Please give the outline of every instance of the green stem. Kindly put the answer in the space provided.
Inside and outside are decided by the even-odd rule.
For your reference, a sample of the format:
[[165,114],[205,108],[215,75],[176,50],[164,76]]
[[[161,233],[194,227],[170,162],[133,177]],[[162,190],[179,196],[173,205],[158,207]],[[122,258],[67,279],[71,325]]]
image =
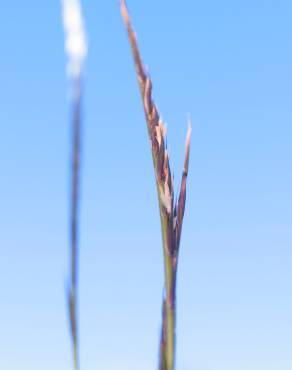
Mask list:
[[167,323],[166,328],[167,328],[166,351],[166,364],[167,370],[172,370],[174,367],[174,348],[175,342],[174,344],[175,332],[175,308],[170,306],[167,302],[166,305],[166,319]]
[[167,216],[164,211],[160,201],[160,214],[162,231],[163,247],[164,263],[165,285],[165,299],[164,297],[165,313],[163,319],[163,326],[165,329],[165,347],[160,350],[164,350],[164,354],[160,354],[164,359],[163,370],[174,370],[175,339],[175,315],[176,309],[175,294],[175,290],[176,270],[173,266],[173,259],[169,252],[171,240],[169,240],[169,227]]

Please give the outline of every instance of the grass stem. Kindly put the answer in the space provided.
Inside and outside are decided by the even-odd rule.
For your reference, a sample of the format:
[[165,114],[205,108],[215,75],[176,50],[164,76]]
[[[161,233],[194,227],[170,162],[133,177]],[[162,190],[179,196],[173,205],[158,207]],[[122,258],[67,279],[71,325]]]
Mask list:
[[80,196],[80,165],[81,143],[81,115],[80,108],[81,104],[80,91],[80,78],[74,82],[73,118],[72,119],[72,142],[71,155],[72,159],[71,168],[71,200],[70,223],[70,237],[71,259],[70,284],[69,289],[69,303],[70,325],[70,329],[72,341],[73,351],[74,370],[79,370],[78,330],[78,319],[77,315],[78,305],[78,254],[79,250],[78,246],[79,232],[79,218]]

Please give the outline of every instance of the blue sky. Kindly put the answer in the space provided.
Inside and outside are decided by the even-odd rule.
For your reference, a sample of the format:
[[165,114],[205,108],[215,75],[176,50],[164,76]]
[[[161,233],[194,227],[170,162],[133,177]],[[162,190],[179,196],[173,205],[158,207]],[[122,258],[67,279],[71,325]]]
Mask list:
[[[292,366],[292,249],[292,145],[292,72],[291,25],[292,5],[290,1],[192,1],[128,1],[143,57],[153,79],[155,100],[168,127],[168,142],[176,180],[180,178],[188,112],[192,115],[193,131],[187,205],[182,239],[178,281],[177,370],[291,370]],[[70,108],[68,99],[69,87],[65,72],[66,60],[64,53],[60,2],[3,1],[0,7],[1,81],[0,190],[0,329],[0,370],[72,369],[64,292],[67,273],[68,234],[67,230]],[[153,172],[143,113],[128,42],[119,11],[118,1],[100,1],[86,0],[83,5],[89,42],[84,99],[84,122],[80,283],[81,366],[83,370],[148,370],[156,368],[163,278],[161,240]]]

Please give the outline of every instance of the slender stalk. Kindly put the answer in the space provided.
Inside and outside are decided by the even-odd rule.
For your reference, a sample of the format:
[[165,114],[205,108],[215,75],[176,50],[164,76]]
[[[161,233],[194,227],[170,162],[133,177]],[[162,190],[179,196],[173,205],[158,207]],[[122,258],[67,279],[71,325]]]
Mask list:
[[70,223],[70,234],[71,256],[71,266],[70,277],[69,298],[70,326],[73,350],[74,370],[79,370],[78,337],[78,321],[77,317],[78,301],[78,250],[79,226],[80,184],[80,174],[81,132],[81,124],[80,107],[81,103],[80,94],[80,80],[78,80],[74,83],[76,84],[73,105],[72,136],[72,149],[71,157],[72,155],[71,172],[71,200]]
[[67,71],[72,83],[73,89],[72,143],[71,154],[72,159],[71,168],[71,195],[70,199],[71,203],[70,216],[70,275],[68,293],[68,302],[70,325],[70,332],[72,341],[74,370],[79,370],[78,322],[78,263],[79,241],[79,218],[80,196],[80,165],[81,143],[81,78],[83,65],[87,52],[87,45],[83,19],[81,9],[81,5],[79,0],[61,0],[62,8],[62,14],[65,37],[65,48],[68,59]]
[[166,130],[164,126],[152,97],[152,83],[149,76],[146,73],[139,51],[136,38],[126,5],[125,0],[121,0],[121,12],[126,26],[135,64],[144,110],[151,147],[158,197],[161,225],[163,246],[165,285],[165,290],[163,300],[161,337],[160,342],[160,359],[159,370],[174,370],[175,355],[176,299],[176,281],[178,256],[186,196],[186,182],[188,171],[191,129],[188,130],[186,143],[184,169],[182,176],[180,191],[178,200],[174,202],[173,177],[170,170],[169,159],[165,140]]

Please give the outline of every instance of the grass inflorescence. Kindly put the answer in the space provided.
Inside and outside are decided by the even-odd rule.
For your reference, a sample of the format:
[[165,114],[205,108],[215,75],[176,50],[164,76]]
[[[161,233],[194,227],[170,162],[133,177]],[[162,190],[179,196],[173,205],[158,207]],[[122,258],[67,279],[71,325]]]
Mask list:
[[164,263],[165,277],[165,293],[163,298],[162,313],[162,326],[160,344],[160,357],[159,370],[174,370],[175,344],[176,293],[176,284],[178,259],[181,235],[186,199],[186,182],[188,173],[191,129],[189,125],[186,142],[184,166],[178,198],[174,199],[173,179],[173,175],[170,170],[169,157],[166,144],[166,129],[160,117],[156,106],[152,98],[152,82],[144,67],[140,54],[135,33],[132,26],[128,10],[126,6],[125,0],[121,0],[121,12],[126,26],[135,64],[144,110],[150,142],[154,168],[157,189],[162,232]]

